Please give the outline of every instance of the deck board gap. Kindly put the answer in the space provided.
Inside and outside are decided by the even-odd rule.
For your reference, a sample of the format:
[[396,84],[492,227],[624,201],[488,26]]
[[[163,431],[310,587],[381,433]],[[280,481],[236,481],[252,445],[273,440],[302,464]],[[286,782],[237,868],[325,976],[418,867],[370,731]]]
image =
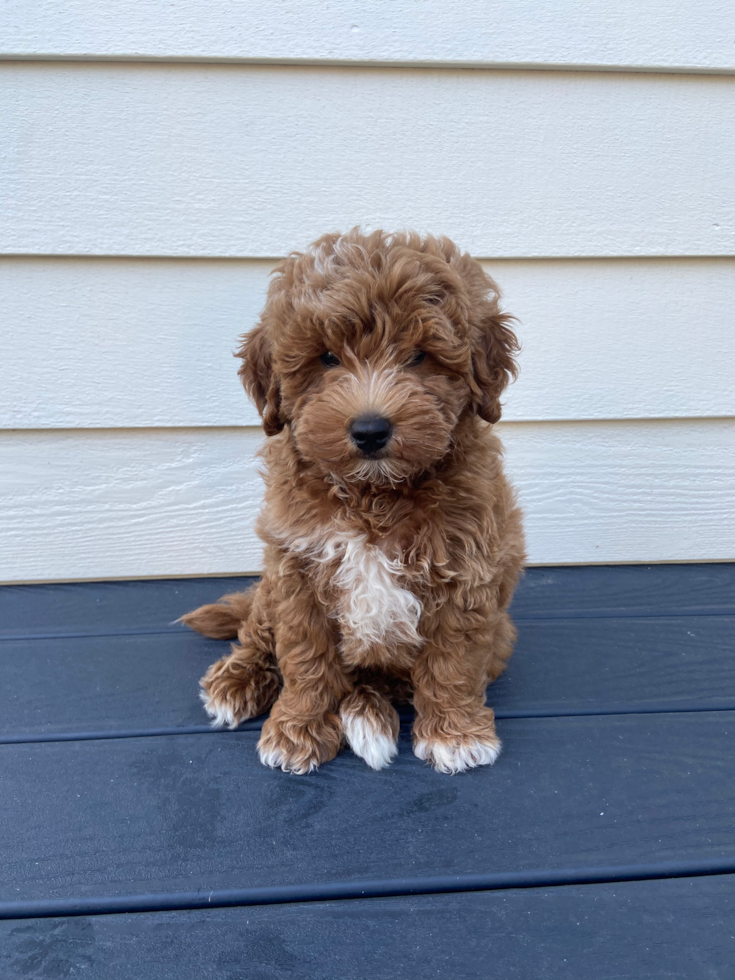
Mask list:
[[60,916],[97,915],[125,912],[155,912],[314,902],[458,893],[467,892],[609,884],[625,882],[727,875],[735,873],[735,858],[715,860],[666,862],[644,865],[547,870],[543,869],[513,872],[431,876],[412,878],[320,883],[239,889],[42,900],[11,902],[0,902],[0,919],[42,918]]
[[[212,734],[227,735],[248,734],[261,731],[265,716],[245,722],[236,729],[214,728],[206,724],[176,727],[105,731],[13,734],[0,735],[0,745],[17,745],[21,744],[159,737],[166,736]],[[495,717],[499,720],[521,719],[525,720],[582,717],[629,715],[685,714],[735,711],[735,699],[720,704],[694,705],[627,706],[557,709],[531,709],[525,710],[495,709]],[[410,729],[413,716],[401,715],[401,730],[406,734]]]
[[[685,610],[675,608],[646,611],[632,609],[612,610],[565,610],[535,614],[529,613],[513,615],[515,624],[532,623],[548,621],[610,619],[676,619],[686,617],[723,617],[735,615],[735,607],[721,606],[723,607],[702,607]],[[182,627],[166,626],[167,627],[121,628],[110,630],[83,630],[65,631],[0,633],[0,642],[60,639],[91,638],[105,638],[121,636],[168,635],[190,636],[190,631]]]

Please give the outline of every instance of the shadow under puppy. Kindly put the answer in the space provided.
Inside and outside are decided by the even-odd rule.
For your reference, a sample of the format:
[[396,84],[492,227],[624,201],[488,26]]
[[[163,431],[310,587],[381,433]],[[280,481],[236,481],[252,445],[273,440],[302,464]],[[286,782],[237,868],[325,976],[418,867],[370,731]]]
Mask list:
[[502,672],[516,636],[507,611],[525,556],[520,513],[502,469],[502,447],[489,426],[501,417],[500,395],[515,371],[516,338],[499,306],[499,290],[477,262],[447,239],[409,233],[364,235],[356,229],[345,235],[326,235],[303,253],[294,253],[277,267],[258,326],[242,339],[240,376],[263,418],[266,496],[256,530],[265,543],[265,573],[257,586],[186,614],[182,622],[210,637],[238,637],[230,654],[211,667],[201,681],[204,704],[215,725],[232,727],[273,707],[257,746],[263,764],[303,775],[336,756],[344,741],[375,770],[388,765],[396,753],[399,722],[395,702],[410,701],[414,704],[413,750],[441,772],[451,773],[494,762],[500,750],[492,710],[485,706],[486,685]]

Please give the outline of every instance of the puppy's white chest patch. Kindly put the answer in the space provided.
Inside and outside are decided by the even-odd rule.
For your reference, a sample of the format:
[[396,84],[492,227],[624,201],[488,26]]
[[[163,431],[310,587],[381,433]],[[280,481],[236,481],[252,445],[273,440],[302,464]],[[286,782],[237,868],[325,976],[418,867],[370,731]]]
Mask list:
[[419,645],[424,641],[417,631],[422,611],[422,604],[412,592],[400,584],[404,569],[400,561],[389,559],[379,547],[368,542],[364,534],[351,531],[337,531],[322,538],[312,539],[305,538],[290,542],[290,550],[307,556],[313,561],[324,564],[338,562],[332,577],[332,583],[338,594],[332,614],[339,622],[343,632],[367,647],[375,645],[394,646],[401,644]]
[[340,541],[341,561],[332,581],[342,592],[336,613],[343,627],[357,639],[366,644],[421,643],[418,628],[423,606],[413,593],[399,585],[403,569],[399,560],[389,560],[379,547],[368,543],[364,535],[352,535]]

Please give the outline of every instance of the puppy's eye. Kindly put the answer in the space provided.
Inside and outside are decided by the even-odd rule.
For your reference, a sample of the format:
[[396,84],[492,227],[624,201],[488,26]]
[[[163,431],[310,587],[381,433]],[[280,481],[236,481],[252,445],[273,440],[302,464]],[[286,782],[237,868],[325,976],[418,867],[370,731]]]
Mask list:
[[424,351],[418,350],[413,353],[413,354],[406,363],[406,367],[415,367],[421,364],[425,359],[426,355]]
[[320,360],[323,365],[327,367],[335,367],[340,365],[340,362],[336,355],[330,351],[327,351],[320,356]]

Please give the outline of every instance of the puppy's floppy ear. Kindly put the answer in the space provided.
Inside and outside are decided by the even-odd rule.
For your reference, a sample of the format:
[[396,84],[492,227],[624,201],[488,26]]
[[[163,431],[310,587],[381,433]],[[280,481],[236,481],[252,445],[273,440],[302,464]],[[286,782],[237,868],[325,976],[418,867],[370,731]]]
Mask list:
[[254,402],[262,418],[264,430],[267,436],[275,435],[283,429],[284,425],[280,411],[280,385],[273,367],[273,354],[272,345],[266,323],[261,322],[257,327],[243,337],[241,346],[235,355],[243,359],[238,373],[247,392]]
[[515,358],[521,347],[511,326],[515,318],[500,311],[500,291],[494,281],[476,260],[465,254],[455,263],[467,290],[469,338],[472,352],[472,378],[470,386],[473,394],[473,404],[478,415],[490,423],[496,423],[501,417],[500,398],[508,383],[517,376],[518,370]]
[[497,303],[485,303],[486,309],[480,311],[473,330],[472,347],[472,360],[474,379],[477,389],[476,412],[485,420],[491,423],[497,423],[501,416],[500,398],[508,383],[517,376],[518,370],[515,358],[521,347],[510,325],[516,318],[497,311]]

